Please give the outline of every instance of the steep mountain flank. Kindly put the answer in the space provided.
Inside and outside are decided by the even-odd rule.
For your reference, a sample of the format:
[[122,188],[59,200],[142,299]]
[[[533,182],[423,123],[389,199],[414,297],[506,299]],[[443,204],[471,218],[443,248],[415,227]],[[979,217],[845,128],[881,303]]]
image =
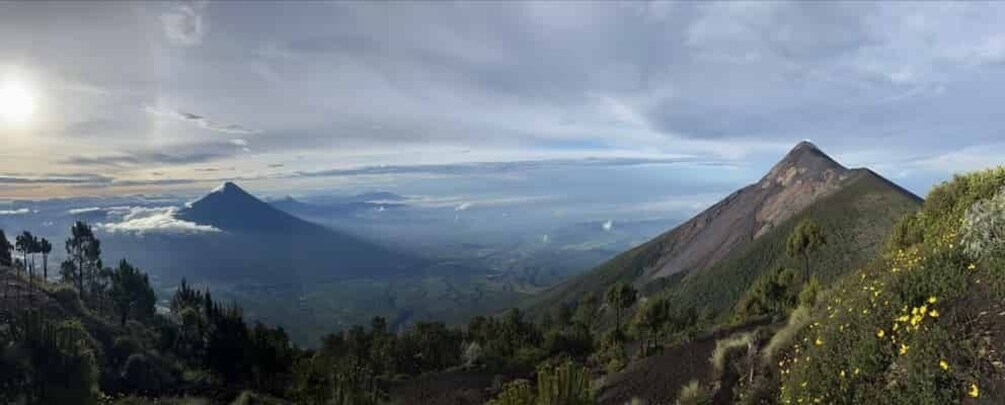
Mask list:
[[[684,223],[644,244],[625,252],[590,272],[548,291],[537,304],[549,305],[559,302],[572,302],[585,293],[602,291],[606,286],[618,281],[632,282],[638,286],[658,285],[667,281],[693,277],[744,251],[754,242],[768,235],[814,205],[863,180],[868,185],[854,188],[854,193],[881,195],[897,201],[896,209],[887,216],[891,222],[903,214],[917,208],[921,199],[865,169],[849,170],[832,159],[811,143],[800,142],[760,180],[735,192]],[[888,207],[874,206],[867,201],[855,202],[865,211],[876,210],[886,211]],[[848,201],[859,199],[846,197]],[[887,227],[878,232],[886,232]]]

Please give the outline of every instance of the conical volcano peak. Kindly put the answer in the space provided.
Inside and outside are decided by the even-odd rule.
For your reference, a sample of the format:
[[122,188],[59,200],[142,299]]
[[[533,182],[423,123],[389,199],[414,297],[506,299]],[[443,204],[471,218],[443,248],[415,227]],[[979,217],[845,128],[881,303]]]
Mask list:
[[786,154],[768,173],[760,182],[764,188],[774,184],[785,186],[797,182],[806,180],[827,181],[845,174],[848,170],[825,153],[810,141],[801,141]]
[[230,193],[247,193],[237,185],[231,181],[227,181],[210,191],[211,194],[216,193],[221,193],[225,194]]
[[818,147],[815,144],[808,140],[803,140],[796,144],[793,148],[789,153],[794,153],[798,151],[816,151],[822,153]]
[[226,181],[212,190],[207,194],[196,200],[187,204],[189,207],[203,205],[210,203],[227,205],[240,203],[244,204],[251,203],[261,203],[258,199],[247,192],[233,182]]

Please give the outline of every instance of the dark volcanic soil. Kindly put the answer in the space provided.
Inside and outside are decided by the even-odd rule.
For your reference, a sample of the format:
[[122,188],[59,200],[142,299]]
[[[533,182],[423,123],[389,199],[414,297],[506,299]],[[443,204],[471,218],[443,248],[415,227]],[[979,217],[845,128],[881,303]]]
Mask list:
[[634,397],[644,404],[673,404],[681,388],[692,380],[697,379],[706,383],[711,373],[710,358],[718,340],[736,333],[749,331],[768,324],[770,320],[760,321],[720,331],[685,344],[666,349],[661,354],[634,362],[621,372],[608,377],[598,396],[598,403],[604,405],[619,405],[630,403]]
[[402,381],[389,382],[389,391],[392,403],[399,404],[458,405],[481,405],[490,399],[489,391],[495,378],[494,374],[476,371],[448,371],[448,372],[426,375]]

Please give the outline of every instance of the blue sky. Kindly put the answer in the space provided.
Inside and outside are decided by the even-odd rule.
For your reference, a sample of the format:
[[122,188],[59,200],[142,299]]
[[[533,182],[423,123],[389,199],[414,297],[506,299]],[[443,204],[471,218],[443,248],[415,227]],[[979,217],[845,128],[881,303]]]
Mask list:
[[808,138],[848,167],[867,166],[920,194],[953,173],[1002,163],[1005,93],[1005,6],[999,3],[733,2],[328,2],[0,2],[0,81],[29,89],[34,112],[25,122],[0,122],[0,199],[137,194],[197,194],[229,178],[264,196],[391,189],[412,194],[519,200],[559,196],[585,201],[693,207],[713,200],[759,177],[796,142]]

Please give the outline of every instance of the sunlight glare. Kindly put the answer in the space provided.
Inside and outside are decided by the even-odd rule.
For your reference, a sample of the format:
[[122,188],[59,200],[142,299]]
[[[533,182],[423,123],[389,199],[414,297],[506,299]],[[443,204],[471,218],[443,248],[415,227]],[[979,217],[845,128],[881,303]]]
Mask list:
[[0,86],[0,116],[4,121],[14,124],[21,124],[27,122],[31,117],[35,110],[35,99],[28,85],[22,81],[14,79],[7,79]]

